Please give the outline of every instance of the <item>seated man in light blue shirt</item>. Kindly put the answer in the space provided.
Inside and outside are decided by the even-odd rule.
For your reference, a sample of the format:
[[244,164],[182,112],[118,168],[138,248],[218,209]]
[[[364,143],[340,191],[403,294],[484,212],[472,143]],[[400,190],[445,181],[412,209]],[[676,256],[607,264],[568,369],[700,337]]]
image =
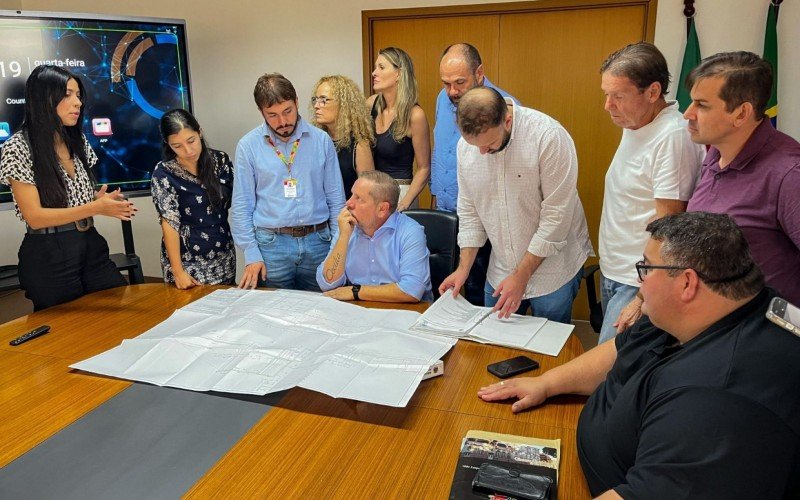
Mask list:
[[316,269],[330,250],[330,243],[338,229],[329,226],[344,206],[344,191],[335,148],[328,134],[302,120],[298,113],[297,94],[291,82],[279,73],[260,76],[254,91],[255,101],[266,122],[245,135],[238,143],[235,159],[235,176],[231,212],[231,228],[235,243],[243,251],[246,267],[239,284],[239,288],[254,288],[261,278],[269,287],[305,290],[319,290],[315,278]]
[[400,191],[397,182],[388,175],[379,171],[369,171],[361,174],[351,190],[353,194],[338,217],[338,236],[324,262],[318,267],[316,276],[319,286],[328,296],[341,300],[363,300],[387,302],[417,302],[421,300],[432,301],[432,290],[430,278],[429,255],[423,227],[405,214],[396,211]]

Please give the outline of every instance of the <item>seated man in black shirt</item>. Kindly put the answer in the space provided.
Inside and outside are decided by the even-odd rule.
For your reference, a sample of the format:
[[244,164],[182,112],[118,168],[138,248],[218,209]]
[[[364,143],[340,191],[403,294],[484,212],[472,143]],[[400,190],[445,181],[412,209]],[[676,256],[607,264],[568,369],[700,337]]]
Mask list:
[[517,398],[512,407],[515,413],[542,403],[549,397],[565,393],[591,395],[579,419],[577,434],[578,453],[591,493],[602,498],[800,498],[800,339],[764,318],[774,292],[764,288],[763,274],[753,262],[743,233],[728,216],[696,212],[668,216],[650,223],[646,230],[652,234],[644,252],[644,260],[636,264],[644,299],[643,310],[647,316],[625,332],[568,363],[535,378],[514,379],[480,389],[479,396],[487,401]]

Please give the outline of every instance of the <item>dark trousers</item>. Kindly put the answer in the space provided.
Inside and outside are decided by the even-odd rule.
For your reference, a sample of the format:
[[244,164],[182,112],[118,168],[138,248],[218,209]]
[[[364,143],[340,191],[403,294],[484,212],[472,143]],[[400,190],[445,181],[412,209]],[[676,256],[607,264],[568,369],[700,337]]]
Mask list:
[[484,288],[486,281],[486,276],[492,247],[488,238],[485,245],[479,250],[464,287],[464,294],[466,299],[474,305],[480,306],[484,306]]
[[19,251],[19,276],[21,287],[25,292],[26,297],[32,301],[35,311],[73,300],[89,293],[115,287],[127,285],[126,281],[109,258],[109,249],[106,241],[93,227],[85,232],[74,230],[51,234],[26,234]]

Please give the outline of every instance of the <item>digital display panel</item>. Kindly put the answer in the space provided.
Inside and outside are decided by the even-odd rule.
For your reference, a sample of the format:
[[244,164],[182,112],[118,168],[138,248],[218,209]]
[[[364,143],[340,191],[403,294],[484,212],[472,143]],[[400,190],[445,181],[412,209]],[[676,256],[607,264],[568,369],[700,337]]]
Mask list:
[[[42,64],[58,65],[79,76],[85,88],[83,132],[100,159],[94,171],[98,183],[130,193],[148,191],[152,169],[161,158],[161,142],[158,126],[160,117],[167,110],[178,107],[192,111],[185,26],[182,20],[100,18],[96,15],[41,13],[21,13],[0,10],[0,145],[21,127],[24,117],[24,90],[26,80],[35,67]],[[0,204],[11,201],[10,187],[0,184]]]

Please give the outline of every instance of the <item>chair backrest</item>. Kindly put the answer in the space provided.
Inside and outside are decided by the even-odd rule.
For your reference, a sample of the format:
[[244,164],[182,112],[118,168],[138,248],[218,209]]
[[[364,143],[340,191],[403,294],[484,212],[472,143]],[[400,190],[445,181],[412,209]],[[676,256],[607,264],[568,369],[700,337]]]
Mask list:
[[439,296],[438,289],[442,281],[455,270],[458,259],[457,237],[458,231],[458,216],[454,213],[442,211],[423,209],[410,209],[402,212],[424,226],[430,257],[431,280],[435,299]]

